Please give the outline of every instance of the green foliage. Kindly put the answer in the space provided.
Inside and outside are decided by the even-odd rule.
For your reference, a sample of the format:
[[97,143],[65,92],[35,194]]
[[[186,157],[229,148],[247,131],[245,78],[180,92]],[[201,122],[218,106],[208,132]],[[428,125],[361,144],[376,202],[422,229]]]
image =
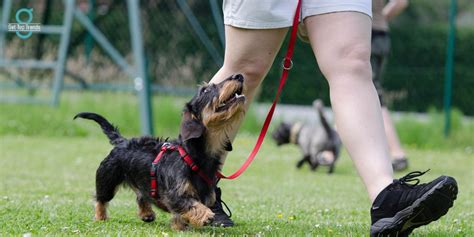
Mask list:
[[[322,98],[325,104],[329,104],[329,92],[328,85],[318,67],[310,45],[309,44],[298,41],[294,50],[294,59],[293,57],[294,66],[291,70],[284,88],[280,97],[281,103],[290,104],[302,104],[311,105],[316,98]],[[286,51],[288,40],[286,40],[265,80],[263,81],[262,86],[263,89],[260,94],[259,101],[266,102],[272,102],[280,82],[279,80],[281,76],[281,59],[283,58]]]
[[[407,29],[406,25],[393,27],[391,31],[392,50],[388,59],[384,76],[383,87],[385,88],[389,106],[398,111],[410,111],[425,112],[431,105],[439,109],[443,108],[444,85],[447,36],[447,26],[421,26],[414,24]],[[291,104],[303,104],[310,105],[315,98],[322,98],[325,104],[329,104],[329,95],[328,86],[317,66],[310,45],[299,42],[295,47],[294,66],[290,73],[288,80],[281,97],[281,102]],[[474,46],[471,42],[474,37],[474,29],[465,28],[457,32],[456,42],[452,105],[458,108],[466,115],[474,115],[474,102],[471,98],[474,91],[474,73],[472,73],[473,63]],[[281,50],[262,87],[266,89],[261,92],[260,101],[268,102],[273,100],[278,86],[281,70],[280,61],[286,50]],[[286,49],[286,44],[281,48]]]
[[[418,27],[414,26],[412,32],[408,32],[399,27],[392,30],[392,53],[388,60],[388,64],[386,68],[384,86],[389,93],[401,93],[403,96],[393,101],[393,109],[397,110],[414,111],[426,111],[430,106],[434,106],[438,109],[443,108],[444,85],[445,75],[445,59],[446,55],[447,27]],[[474,101],[470,99],[473,92],[474,84],[474,74],[470,72],[473,65],[471,58],[474,51],[474,47],[469,43],[474,36],[474,30],[468,30],[458,31],[456,41],[455,62],[453,80],[453,93],[452,104],[468,115],[474,115]]]
[[398,133],[402,142],[408,146],[427,149],[457,148],[470,150],[474,149],[474,122],[472,119],[466,120],[458,109],[453,109],[451,116],[451,126],[450,135],[447,137],[444,136],[444,125],[445,121],[444,114],[431,107],[425,119],[416,118],[417,115],[406,116],[396,123]]

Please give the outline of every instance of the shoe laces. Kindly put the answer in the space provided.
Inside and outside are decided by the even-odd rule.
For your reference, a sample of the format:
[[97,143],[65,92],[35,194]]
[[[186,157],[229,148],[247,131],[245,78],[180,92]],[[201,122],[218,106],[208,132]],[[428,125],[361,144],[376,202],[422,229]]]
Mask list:
[[[412,187],[417,185],[421,182],[420,181],[417,177],[421,176],[431,170],[429,169],[423,172],[419,171],[417,171],[411,172],[404,176],[399,179],[399,183]],[[408,182],[412,182],[414,181],[416,182],[411,184]]]
[[[232,213],[230,209],[226,203],[221,199],[221,192],[219,188],[217,188],[216,193],[216,204],[210,209],[213,209],[213,211],[221,211],[230,218],[231,216],[232,218]],[[227,211],[227,212],[224,211],[223,206],[224,206]]]
[[226,210],[227,210],[228,214],[222,209],[225,214],[228,215],[229,218],[232,217],[232,213],[230,209],[227,205],[223,200],[219,200],[220,204],[221,202],[221,207],[223,203],[223,207],[224,205]]

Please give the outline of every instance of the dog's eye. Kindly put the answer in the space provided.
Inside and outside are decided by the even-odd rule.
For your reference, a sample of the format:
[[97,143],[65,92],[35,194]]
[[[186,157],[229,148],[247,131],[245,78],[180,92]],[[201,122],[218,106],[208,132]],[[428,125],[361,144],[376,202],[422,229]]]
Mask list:
[[201,90],[201,94],[206,93],[207,93],[211,90],[207,87],[206,88],[202,88]]

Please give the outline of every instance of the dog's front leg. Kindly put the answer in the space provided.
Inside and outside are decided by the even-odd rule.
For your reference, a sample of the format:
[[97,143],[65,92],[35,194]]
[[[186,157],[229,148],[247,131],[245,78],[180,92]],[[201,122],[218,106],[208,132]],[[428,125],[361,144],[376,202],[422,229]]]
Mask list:
[[137,197],[137,202],[139,209],[138,216],[145,222],[151,222],[155,220],[155,214],[152,208],[152,207],[151,203],[147,202],[144,198],[140,197]]
[[188,223],[189,223],[194,226],[199,227],[203,226],[206,224],[210,223],[214,217],[214,213],[207,207],[201,203],[197,201],[193,201],[193,202],[189,209],[185,210],[181,213],[181,218],[182,218]]
[[310,169],[313,171],[315,171],[318,167],[320,165],[317,155],[318,157],[318,154],[314,156],[311,156],[308,160],[310,165]]
[[310,157],[309,155],[305,155],[300,161],[299,160],[296,166],[299,170],[300,169],[304,163],[304,162],[308,161],[306,162],[310,163],[309,159]]
[[184,220],[180,214],[173,214],[173,216],[171,222],[171,227],[172,229],[182,231],[187,229],[188,225],[186,221],[187,220]]
[[137,196],[136,201],[137,201],[138,209],[139,207],[138,216],[145,222],[151,222],[155,220],[155,214],[152,208],[152,206],[150,202],[144,198],[144,196],[140,191],[138,188],[131,187]]

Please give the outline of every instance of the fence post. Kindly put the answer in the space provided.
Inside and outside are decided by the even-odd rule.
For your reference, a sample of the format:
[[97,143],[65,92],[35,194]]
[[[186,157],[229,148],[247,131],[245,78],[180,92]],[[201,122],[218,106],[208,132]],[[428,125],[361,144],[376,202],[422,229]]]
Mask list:
[[[89,64],[91,55],[94,45],[94,40],[91,34],[87,32],[84,38],[84,46],[85,44],[84,52],[86,59],[86,64]],[[96,0],[88,0],[88,10],[87,17],[92,21],[90,22],[94,22],[95,16],[95,10]]]
[[61,33],[60,43],[58,51],[59,51],[58,56],[54,70],[54,75],[52,89],[52,96],[51,105],[58,106],[60,99],[60,93],[61,93],[64,81],[64,73],[66,65],[67,53],[72,29],[74,6],[75,8],[75,0],[65,0],[64,3],[65,11]]
[[455,23],[457,11],[457,0],[451,0],[451,4],[450,8],[449,19],[448,40],[447,49],[446,63],[445,70],[444,107],[445,119],[444,134],[445,138],[449,136],[451,124],[451,106],[452,90],[453,70],[453,66],[455,45],[456,27]]
[[141,24],[139,16],[139,0],[127,0],[130,30],[131,39],[135,65],[135,75],[134,80],[135,88],[139,96],[139,102],[141,122],[141,133],[144,135],[153,135],[152,111],[150,93],[150,86],[145,69],[144,53],[143,44],[142,31]]

